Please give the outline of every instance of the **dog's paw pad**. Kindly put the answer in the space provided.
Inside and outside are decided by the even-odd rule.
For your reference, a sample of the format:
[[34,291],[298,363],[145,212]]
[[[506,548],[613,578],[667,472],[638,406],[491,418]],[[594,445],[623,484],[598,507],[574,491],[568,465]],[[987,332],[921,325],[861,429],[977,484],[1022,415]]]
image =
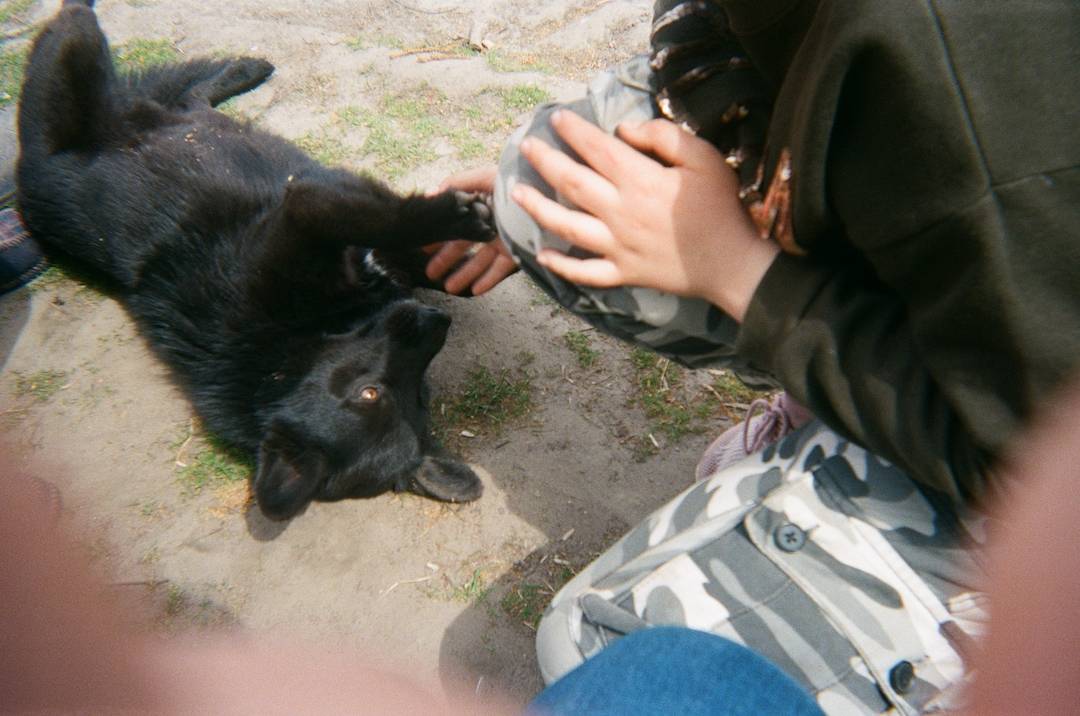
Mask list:
[[461,225],[461,238],[469,239],[477,241],[486,241],[492,239],[495,235],[495,229],[491,195],[473,192],[455,191],[454,196],[457,202],[457,210]]

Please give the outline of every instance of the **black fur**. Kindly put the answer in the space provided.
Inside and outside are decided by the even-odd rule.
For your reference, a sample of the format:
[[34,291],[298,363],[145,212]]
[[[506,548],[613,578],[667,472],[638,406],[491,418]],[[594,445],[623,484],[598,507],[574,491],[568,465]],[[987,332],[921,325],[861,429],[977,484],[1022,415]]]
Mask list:
[[374,495],[390,489],[406,489],[443,500],[466,501],[480,497],[481,483],[471,469],[447,455],[430,435],[424,372],[443,344],[450,321],[445,312],[416,303],[401,276],[422,281],[420,245],[454,238],[491,239],[490,214],[477,198],[447,192],[433,197],[399,196],[377,181],[322,167],[290,143],[220,114],[212,106],[262,83],[274,69],[261,59],[198,60],[118,77],[90,3],[69,1],[34,41],[19,108],[18,200],[26,223],[36,238],[101,270],[117,281],[125,304],[161,358],[169,364],[211,431],[258,456],[254,488],[260,508],[271,518],[291,518],[310,501]]

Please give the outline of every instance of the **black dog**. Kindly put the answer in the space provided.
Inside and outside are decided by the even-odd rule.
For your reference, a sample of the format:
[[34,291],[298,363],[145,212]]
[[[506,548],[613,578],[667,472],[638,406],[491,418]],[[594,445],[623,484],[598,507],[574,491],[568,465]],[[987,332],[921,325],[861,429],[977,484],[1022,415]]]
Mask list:
[[260,59],[198,60],[118,77],[90,3],[69,0],[36,40],[28,64],[19,110],[18,200],[25,221],[34,237],[107,273],[120,285],[124,302],[155,350],[171,367],[211,431],[258,456],[254,493],[264,514],[281,520],[293,516],[311,501],[375,495],[390,489],[409,490],[442,500],[467,501],[480,497],[481,482],[466,465],[449,457],[430,435],[424,372],[444,342],[450,320],[444,312],[412,301],[409,286],[422,280],[422,245],[454,238],[487,240],[492,237],[488,207],[475,197],[447,192],[433,197],[401,196],[371,179],[321,167],[293,145],[214,111],[214,106],[265,81],[274,67]]

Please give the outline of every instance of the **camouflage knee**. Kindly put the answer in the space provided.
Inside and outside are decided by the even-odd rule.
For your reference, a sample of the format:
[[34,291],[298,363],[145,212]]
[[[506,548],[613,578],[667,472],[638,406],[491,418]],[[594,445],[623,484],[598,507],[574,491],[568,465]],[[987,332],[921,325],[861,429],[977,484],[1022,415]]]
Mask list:
[[801,684],[827,713],[916,713],[954,708],[963,695],[968,655],[985,619],[985,597],[977,590],[984,577],[979,545],[984,536],[981,516],[962,509],[815,421],[770,447],[698,483],[649,516],[582,571],[554,597],[538,629],[536,649],[542,674],[549,683],[624,635],[656,625],[680,625],[712,632],[752,648]]
[[540,228],[508,195],[515,182],[523,182],[568,206],[519,153],[520,142],[527,136],[535,136],[577,159],[577,155],[559,139],[548,122],[554,110],[567,108],[612,133],[620,122],[643,122],[656,117],[652,76],[644,55],[596,78],[590,85],[586,97],[563,105],[545,104],[510,139],[501,157],[494,197],[498,233],[524,271],[558,303],[608,334],[648,348],[690,367],[710,366],[731,368],[748,383],[764,387],[776,386],[766,374],[753,370],[734,353],[739,324],[705,300],[685,298],[639,287],[597,289],[570,284],[537,264],[535,257],[542,248],[554,248],[579,257],[587,255],[556,236]]

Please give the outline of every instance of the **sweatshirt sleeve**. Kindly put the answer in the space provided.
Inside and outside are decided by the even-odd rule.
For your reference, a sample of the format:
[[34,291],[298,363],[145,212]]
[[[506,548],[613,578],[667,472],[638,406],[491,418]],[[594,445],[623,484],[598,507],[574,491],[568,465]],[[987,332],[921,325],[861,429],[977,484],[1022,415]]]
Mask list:
[[[773,151],[791,146],[794,239],[808,252],[808,257],[779,256],[757,289],[740,332],[738,351],[755,366],[768,371],[829,425],[956,499],[984,502],[995,489],[993,467],[1017,432],[1080,368],[1080,138],[1075,121],[1078,98],[1076,33],[1080,25],[1080,4],[1058,1],[988,14],[967,5],[820,3],[784,78],[770,132]],[[1022,71],[990,60],[1002,56],[1023,58]]]
[[856,265],[831,267],[782,253],[774,262],[756,293],[743,323],[738,349],[752,364],[775,375],[788,391],[834,429],[897,464],[917,478],[959,500],[982,500],[990,489],[986,470],[990,455],[985,446],[978,445],[927,367],[910,329],[903,303]]

